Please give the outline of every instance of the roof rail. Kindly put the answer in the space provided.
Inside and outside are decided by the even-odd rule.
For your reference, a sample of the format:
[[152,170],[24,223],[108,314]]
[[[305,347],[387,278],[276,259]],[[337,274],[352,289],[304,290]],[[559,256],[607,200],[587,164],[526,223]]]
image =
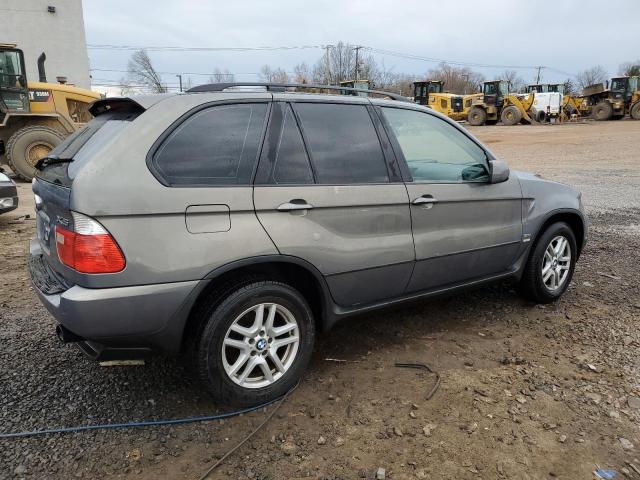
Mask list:
[[384,91],[350,87],[345,87],[332,85],[312,84],[290,83],[247,82],[233,82],[229,83],[217,83],[200,85],[187,90],[187,93],[220,92],[232,87],[265,87],[267,91],[276,92],[285,92],[287,88],[333,90],[351,92],[360,92],[388,97],[394,100],[407,102],[411,102],[411,99],[398,94]]

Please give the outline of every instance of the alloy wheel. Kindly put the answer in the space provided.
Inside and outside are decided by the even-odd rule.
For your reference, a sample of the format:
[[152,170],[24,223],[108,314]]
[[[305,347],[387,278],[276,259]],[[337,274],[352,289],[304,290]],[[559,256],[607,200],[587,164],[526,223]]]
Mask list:
[[225,372],[233,382],[245,388],[253,389],[266,387],[276,382],[290,369],[296,357],[300,342],[300,335],[298,323],[294,315],[285,306],[275,303],[261,303],[247,309],[234,319],[225,336],[222,347],[222,359]]
[[554,292],[561,288],[568,278],[571,264],[571,248],[568,239],[563,236],[556,236],[551,241],[547,247],[543,256],[541,270],[543,283],[548,290]]

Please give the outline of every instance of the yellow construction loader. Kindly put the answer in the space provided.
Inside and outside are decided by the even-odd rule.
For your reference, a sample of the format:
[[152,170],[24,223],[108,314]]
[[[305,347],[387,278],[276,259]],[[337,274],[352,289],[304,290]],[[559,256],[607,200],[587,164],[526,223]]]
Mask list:
[[419,104],[427,106],[457,121],[466,120],[474,98],[477,95],[457,95],[444,91],[444,82],[436,80],[413,82],[414,90],[414,101]]
[[530,124],[534,121],[530,115],[531,110],[534,103],[535,93],[530,93],[525,96],[520,96],[510,93],[508,89],[508,81],[484,81],[483,86],[482,94],[475,97],[469,110],[467,119],[470,125],[476,126],[488,124],[494,124],[501,120],[504,125],[514,125],[520,123]]
[[66,79],[59,77],[59,83],[47,83],[44,65],[46,56],[43,52],[38,59],[39,82],[27,81],[23,52],[14,45],[0,44],[0,164],[7,163],[15,174],[26,180],[30,180],[34,174],[36,163],[64,139],[92,118],[88,110],[90,104],[102,96],[97,93],[65,84]]
[[601,84],[597,84],[586,87],[583,91],[581,97],[581,113],[584,115],[589,115],[596,120],[601,121],[613,119],[620,119],[628,114],[632,119],[640,120],[640,76],[631,76],[629,77],[620,77],[612,78],[607,88]]

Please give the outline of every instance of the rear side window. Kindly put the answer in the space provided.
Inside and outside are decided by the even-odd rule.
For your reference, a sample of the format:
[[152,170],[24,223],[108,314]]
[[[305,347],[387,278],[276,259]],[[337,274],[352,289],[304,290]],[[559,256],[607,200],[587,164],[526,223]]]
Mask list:
[[221,105],[207,108],[192,115],[169,134],[153,157],[153,165],[162,178],[171,185],[226,185],[249,184],[256,161],[267,109],[267,103],[247,104]]
[[303,140],[294,114],[290,105],[282,102],[273,103],[269,130],[262,151],[262,155],[256,180],[256,184],[312,184],[314,180],[311,168]]
[[382,149],[374,126],[365,105],[306,103],[297,103],[294,108],[300,119],[315,171],[317,184],[386,183],[389,179]]

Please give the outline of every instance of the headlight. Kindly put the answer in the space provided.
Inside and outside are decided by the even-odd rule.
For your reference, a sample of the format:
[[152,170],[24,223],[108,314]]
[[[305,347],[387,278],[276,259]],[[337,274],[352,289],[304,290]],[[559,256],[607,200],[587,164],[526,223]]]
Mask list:
[[5,174],[1,172],[0,173],[0,182],[11,182],[10,178]]

